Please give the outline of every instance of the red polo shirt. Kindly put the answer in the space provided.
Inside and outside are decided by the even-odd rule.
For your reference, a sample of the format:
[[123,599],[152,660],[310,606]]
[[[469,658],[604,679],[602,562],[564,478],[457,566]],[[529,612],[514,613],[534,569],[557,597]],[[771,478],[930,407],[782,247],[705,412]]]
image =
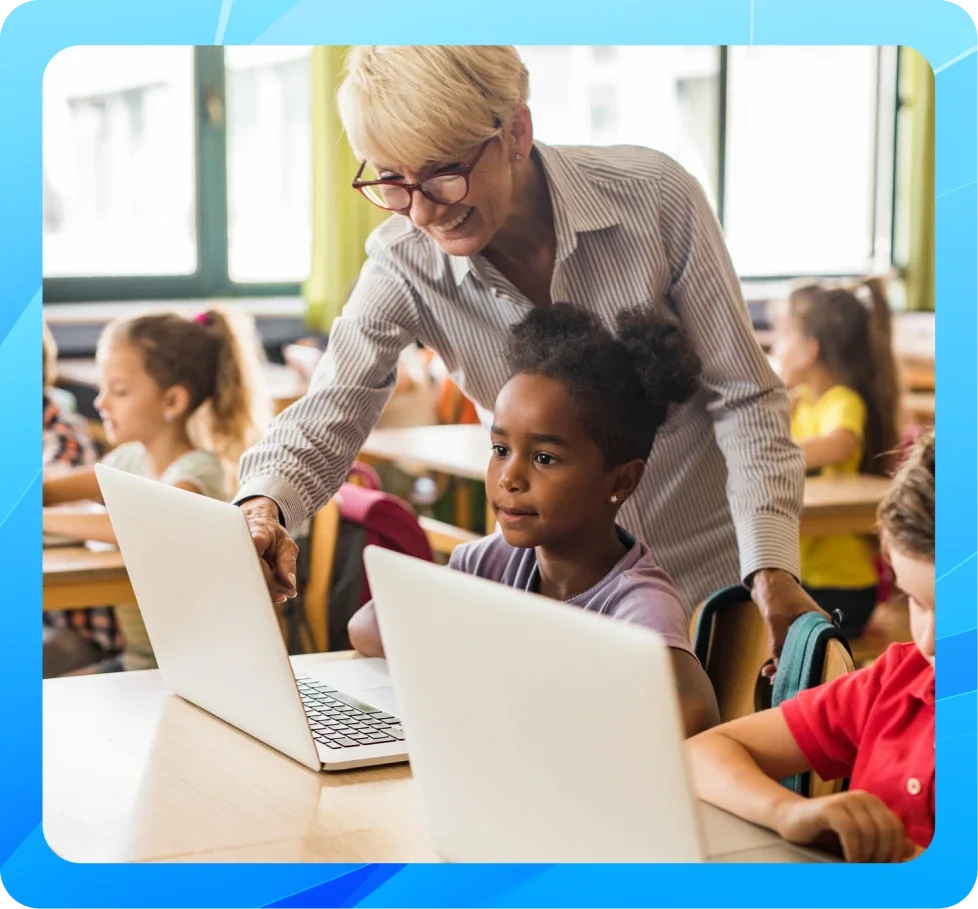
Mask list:
[[933,668],[913,643],[891,645],[871,667],[851,673],[825,685],[806,690],[780,707],[792,736],[816,773],[825,780],[850,777],[850,790],[860,789],[877,795],[903,822],[908,838],[925,849],[933,837],[935,808],[935,693]]

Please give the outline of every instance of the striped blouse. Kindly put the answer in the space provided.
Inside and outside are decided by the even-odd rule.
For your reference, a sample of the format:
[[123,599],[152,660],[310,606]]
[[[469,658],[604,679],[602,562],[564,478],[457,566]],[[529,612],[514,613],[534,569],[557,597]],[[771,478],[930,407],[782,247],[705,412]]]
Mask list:
[[[619,523],[649,544],[658,562],[671,574],[690,605],[761,568],[780,568],[799,576],[799,525],[804,479],[803,455],[790,439],[788,397],[756,341],[717,220],[697,181],[665,154],[639,147],[551,147],[536,143],[552,200],[557,246],[551,298],[591,309],[613,328],[615,313],[641,304],[656,307],[682,323],[703,362],[699,391],[673,413],[658,434],[644,479],[620,512]],[[416,339],[439,353],[462,390],[487,413],[508,377],[503,354],[510,329],[533,306],[485,257],[451,257],[405,217],[394,215],[373,232],[366,244],[368,258],[341,317],[333,323],[328,349],[305,396],[273,421],[263,439],[243,456],[238,499],[264,494],[277,502],[290,529],[309,517],[335,493],[393,390],[399,351]]]

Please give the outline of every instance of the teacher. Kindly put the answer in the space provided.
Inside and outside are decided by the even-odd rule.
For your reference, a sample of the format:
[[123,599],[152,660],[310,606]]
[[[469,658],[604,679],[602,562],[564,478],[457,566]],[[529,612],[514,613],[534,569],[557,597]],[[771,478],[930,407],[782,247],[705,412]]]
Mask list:
[[716,589],[742,580],[750,587],[778,654],[790,621],[816,606],[799,586],[799,525],[804,479],[804,458],[789,437],[789,400],[754,336],[718,223],[697,181],[663,153],[640,147],[551,147],[534,141],[525,66],[511,46],[362,46],[351,49],[337,104],[347,137],[362,163],[352,185],[370,202],[394,213],[366,241],[367,258],[353,293],[331,331],[328,348],[305,396],[271,422],[265,437],[242,458],[239,497],[274,598],[294,596],[296,547],[288,532],[333,497],[393,391],[399,351],[417,339],[438,353],[465,394],[488,411],[508,377],[503,354],[509,331],[530,309],[564,301],[592,310],[611,326],[616,312],[642,304],[659,309],[682,323],[703,362],[699,391],[662,427],[642,482],[618,517],[625,529],[645,540],[693,607]]

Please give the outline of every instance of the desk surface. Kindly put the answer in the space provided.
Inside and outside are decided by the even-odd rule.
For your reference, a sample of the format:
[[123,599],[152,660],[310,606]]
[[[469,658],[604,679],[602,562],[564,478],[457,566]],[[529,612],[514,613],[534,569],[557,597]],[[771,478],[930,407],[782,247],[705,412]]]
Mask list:
[[82,545],[44,548],[42,554],[42,600],[44,609],[84,608],[94,606],[132,604],[135,600],[121,553],[117,549],[92,551]]
[[[70,861],[151,861],[398,862],[438,860],[429,847],[420,806],[407,764],[338,773],[315,773],[166,691],[157,670],[50,680],[43,682],[43,830],[51,849]],[[294,657],[297,668],[317,660],[349,657],[345,654]]]
[[[77,862],[422,862],[439,861],[429,844],[420,799],[407,764],[327,774],[313,772],[166,691],[158,670],[47,680],[43,684],[43,831],[49,846],[64,859]],[[743,860],[798,861],[797,854],[772,833],[703,805],[707,845],[712,856],[775,847],[777,854]],[[350,658],[350,653],[294,657],[297,669],[322,660]]]

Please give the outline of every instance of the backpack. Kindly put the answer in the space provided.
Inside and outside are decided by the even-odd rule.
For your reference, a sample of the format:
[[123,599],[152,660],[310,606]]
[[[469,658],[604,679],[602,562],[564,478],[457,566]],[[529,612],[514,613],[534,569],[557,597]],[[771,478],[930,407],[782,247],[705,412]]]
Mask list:
[[[768,699],[762,693],[760,706],[778,707],[805,689],[816,687],[822,683],[823,667],[828,642],[833,639],[840,641],[851,657],[851,650],[847,640],[836,624],[817,612],[808,612],[796,618],[789,628],[784,644],[773,686],[764,683],[758,687],[761,693],[766,686],[769,693],[770,704],[764,702]],[[806,772],[781,780],[782,785],[800,795],[807,796],[810,791],[810,773]]]
[[[372,598],[363,563],[363,549],[370,544],[428,561],[434,560],[430,544],[412,509],[400,499],[379,489],[374,489],[348,482],[342,486],[337,495],[340,517],[328,603],[328,638],[330,651],[351,649],[346,626],[354,613]],[[299,573],[300,585],[308,576],[308,546],[300,547]],[[321,603],[302,602],[303,614],[327,607]]]

